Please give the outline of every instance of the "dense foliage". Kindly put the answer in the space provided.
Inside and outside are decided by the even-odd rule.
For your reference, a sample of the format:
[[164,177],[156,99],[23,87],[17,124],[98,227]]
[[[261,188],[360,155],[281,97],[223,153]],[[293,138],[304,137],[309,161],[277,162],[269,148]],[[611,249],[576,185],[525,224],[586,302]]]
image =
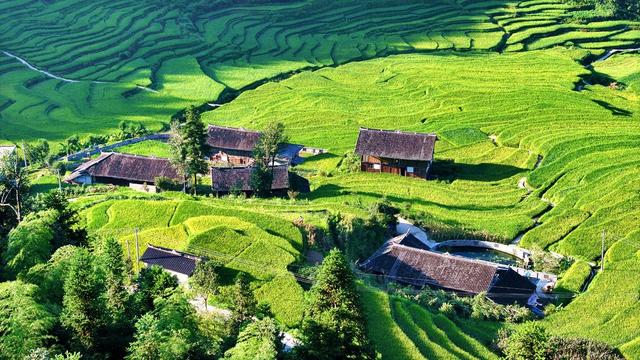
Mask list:
[[375,354],[366,334],[366,329],[361,307],[361,299],[356,289],[355,278],[344,256],[337,250],[332,250],[324,260],[320,268],[310,292],[310,302],[303,326],[305,345],[299,350],[302,357],[308,359],[375,359]]

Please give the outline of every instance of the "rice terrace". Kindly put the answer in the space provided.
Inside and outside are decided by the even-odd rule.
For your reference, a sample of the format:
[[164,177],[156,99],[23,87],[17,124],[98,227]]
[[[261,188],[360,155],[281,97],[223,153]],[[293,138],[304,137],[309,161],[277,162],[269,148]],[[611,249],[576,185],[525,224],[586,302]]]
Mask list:
[[0,10],[0,359],[640,359],[640,4],[634,0],[339,0],[142,0],[4,0]]

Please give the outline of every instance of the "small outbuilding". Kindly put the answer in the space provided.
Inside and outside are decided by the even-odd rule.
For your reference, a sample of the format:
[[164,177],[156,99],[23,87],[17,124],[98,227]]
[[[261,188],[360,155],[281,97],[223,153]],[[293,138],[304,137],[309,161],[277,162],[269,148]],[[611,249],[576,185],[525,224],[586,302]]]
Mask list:
[[379,172],[397,174],[403,176],[421,178],[426,179],[432,164],[434,156],[435,144],[438,138],[436,134],[380,130],[360,128],[355,153],[361,156],[361,170],[368,172]]
[[186,283],[194,271],[197,263],[201,258],[194,255],[167,248],[156,246],[149,244],[147,248],[140,259],[147,267],[155,265],[163,268],[163,269],[176,277],[180,283]]
[[517,303],[525,306],[529,299],[533,296],[537,287],[525,277],[506,266],[442,253],[428,250],[426,245],[409,233],[406,233],[387,241],[370,257],[360,265],[361,270],[380,275],[390,280],[419,288],[427,286],[452,291],[461,295],[472,296],[486,291],[487,297],[500,304],[510,304]]
[[99,183],[127,186],[131,184],[141,184],[154,185],[156,177],[166,177],[177,181],[181,181],[179,175],[168,159],[118,153],[103,153],[96,158],[78,166],[69,176],[65,178],[65,182],[87,185]]
[[[212,187],[218,196],[234,192],[243,192],[249,194],[253,193],[253,189],[251,186],[251,175],[256,168],[252,166],[244,167],[211,167]],[[289,174],[287,165],[273,166],[272,192],[285,194],[289,187]]]

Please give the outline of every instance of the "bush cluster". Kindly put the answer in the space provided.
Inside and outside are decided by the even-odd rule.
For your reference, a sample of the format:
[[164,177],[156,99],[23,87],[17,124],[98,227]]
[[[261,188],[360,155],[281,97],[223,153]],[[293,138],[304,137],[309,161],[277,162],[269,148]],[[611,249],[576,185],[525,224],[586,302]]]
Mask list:
[[421,305],[426,307],[434,312],[440,312],[449,317],[469,318],[482,320],[503,321],[517,323],[532,319],[533,315],[530,310],[525,307],[517,305],[504,305],[498,304],[487,298],[485,293],[481,293],[473,297],[462,297],[452,293],[439,289],[437,290],[429,288],[423,289],[417,293],[411,289],[405,288],[396,288],[394,291],[396,295],[413,300]]

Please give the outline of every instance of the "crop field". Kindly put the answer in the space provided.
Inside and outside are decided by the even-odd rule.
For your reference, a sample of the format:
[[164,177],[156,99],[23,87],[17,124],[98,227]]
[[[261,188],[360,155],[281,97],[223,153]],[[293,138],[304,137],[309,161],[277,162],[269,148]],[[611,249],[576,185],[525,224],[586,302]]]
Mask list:
[[[610,247],[623,241],[640,244],[627,236],[637,229],[640,217],[640,199],[636,179],[640,177],[639,132],[637,125],[639,104],[635,87],[639,69],[636,55],[622,55],[594,64],[599,72],[628,85],[626,89],[595,85],[578,92],[575,85],[590,77],[590,71],[578,63],[586,54],[581,50],[554,49],[501,55],[456,53],[395,56],[306,73],[244,93],[233,102],[204,115],[209,122],[260,129],[270,121],[283,120],[294,142],[329,148],[331,153],[317,162],[312,158],[300,167],[310,174],[313,191],[304,197],[313,205],[362,207],[384,196],[409,211],[422,212],[443,222],[479,231],[485,230],[508,241],[524,231],[522,244],[530,248],[542,248],[589,261],[599,259],[602,229],[607,231],[606,246]],[[338,165],[344,153],[352,150],[360,126],[438,133],[439,137],[433,171],[441,180],[424,182],[383,174],[341,174]],[[604,295],[618,297],[617,292],[607,292],[599,279],[578,299],[589,298],[589,306],[605,306]],[[640,317],[633,313],[634,303],[620,301],[619,308],[626,308],[634,322]],[[627,286],[638,288],[640,280],[629,277]],[[605,314],[593,320],[606,323],[611,319]],[[557,314],[572,313],[573,303]],[[638,338],[638,329],[630,331],[629,339]],[[563,325],[551,328],[563,333]]]
[[158,140],[148,140],[137,143],[120,147],[114,150],[117,152],[137,155],[148,156],[153,156],[167,158],[171,157],[171,149],[170,145],[166,142]]
[[238,271],[246,272],[254,279],[253,286],[258,300],[267,303],[278,320],[289,327],[299,324],[302,314],[302,289],[295,279],[287,270],[287,266],[299,260],[302,247],[301,235],[291,222],[266,214],[241,210],[230,212],[226,208],[194,201],[176,200],[153,201],[149,200],[112,200],[99,203],[84,210],[88,228],[95,234],[117,237],[125,248],[126,256],[135,257],[136,247],[135,231],[138,231],[138,242],[141,255],[149,244],[166,247],[216,259],[224,263],[227,276],[226,281],[231,282]]
[[377,351],[381,353],[384,359],[499,359],[488,348],[467,334],[454,323],[441,314],[436,315],[410,302],[392,297],[381,291],[362,286],[360,290],[366,312],[369,335]]
[[[136,228],[141,252],[149,243],[218,258],[224,262],[229,282],[237,271],[249,272],[257,299],[269,304],[278,321],[295,328],[302,318],[304,292],[288,269],[302,259],[302,236],[291,220],[300,218],[322,227],[331,211],[367,217],[369,206],[384,197],[413,217],[468,232],[488,234],[505,244],[519,238],[523,247],[557,252],[577,259],[558,285],[576,298],[543,320],[552,333],[601,340],[618,347],[629,358],[640,358],[640,317],[638,297],[640,290],[640,182],[640,54],[618,50],[640,47],[640,22],[614,20],[579,21],[575,16],[581,10],[562,0],[476,0],[299,2],[256,4],[204,2],[74,0],[46,1],[17,0],[0,3],[0,144],[45,138],[55,145],[70,135],[103,134],[115,131],[120,120],[142,121],[153,132],[161,129],[186,106],[197,105],[206,123],[260,129],[275,121],[282,121],[292,142],[328,149],[328,154],[310,157],[296,169],[310,180],[312,191],[296,199],[193,199],[176,194],[79,197],[76,202],[92,233],[117,237],[125,247],[126,256],[135,256]],[[472,321],[457,323],[370,288],[361,287],[371,339],[385,358],[496,358],[485,346],[495,333]],[[432,181],[423,181],[384,174],[345,173],[341,166],[344,156],[354,149],[359,127],[434,132],[438,135]],[[117,149],[122,152],[165,157],[170,153],[166,143],[148,141]],[[35,193],[57,187],[56,178],[43,173],[34,182]],[[587,288],[582,289],[593,264],[604,261],[605,271],[597,273]],[[600,258],[601,231],[606,230],[604,259]]]
[[257,86],[268,79],[288,76],[296,71],[334,66],[350,62],[402,53],[427,53],[445,50],[498,52],[548,48],[567,44],[590,49],[597,53],[609,48],[631,46],[637,42],[638,24],[626,21],[595,21],[586,25],[569,21],[573,8],[560,0],[539,0],[520,2],[506,0],[462,1],[435,0],[428,3],[352,1],[255,5],[177,4],[157,1],[135,2],[129,0],[84,2],[80,0],[48,2],[18,0],[0,4],[0,128],[0,141],[31,140],[41,138],[60,140],[72,134],[104,133],[114,129],[121,120],[139,120],[152,129],[158,129],[186,106],[216,103],[224,90],[240,90]]

